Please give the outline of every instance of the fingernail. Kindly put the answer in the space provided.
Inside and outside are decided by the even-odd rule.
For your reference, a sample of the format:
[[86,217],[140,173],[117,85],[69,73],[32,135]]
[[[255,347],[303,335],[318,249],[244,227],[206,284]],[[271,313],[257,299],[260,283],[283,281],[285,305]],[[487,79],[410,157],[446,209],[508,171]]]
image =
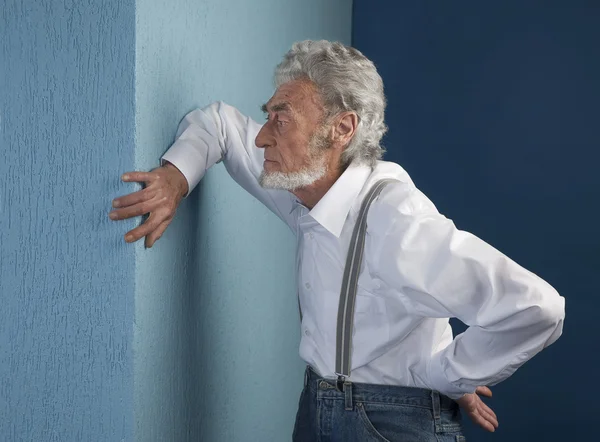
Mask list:
[[114,220],[117,219],[117,214],[114,212],[110,212],[109,215],[110,219]]
[[129,179],[129,175],[128,174],[124,174],[123,176],[122,174],[122,180],[127,180]]
[[113,200],[113,203],[112,204],[114,208],[118,208],[120,206],[120,202],[117,200]]
[[133,236],[131,235],[127,235],[126,234],[125,239],[127,242],[131,242],[133,240]]

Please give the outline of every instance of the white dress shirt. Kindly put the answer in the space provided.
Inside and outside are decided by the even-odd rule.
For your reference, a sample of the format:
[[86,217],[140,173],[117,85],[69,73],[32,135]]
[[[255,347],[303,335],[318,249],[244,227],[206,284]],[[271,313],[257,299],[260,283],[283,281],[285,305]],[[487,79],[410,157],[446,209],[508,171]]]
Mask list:
[[[231,106],[219,102],[188,114],[180,124],[176,141],[163,157],[185,174],[191,192],[211,165],[223,160],[230,176],[286,223],[297,236],[297,285],[303,314],[300,356],[322,376],[334,377],[337,316],[340,290],[349,242],[363,197],[377,180],[390,177],[399,181],[386,187],[370,207],[364,258],[358,284],[350,381],[420,387],[437,390],[453,398],[472,392],[480,385],[493,385],[507,378],[520,366],[561,336],[564,317],[564,299],[547,283],[474,235],[457,229],[452,221],[440,214],[430,200],[417,189],[406,172],[396,163],[379,161],[374,169],[363,165],[351,165],[312,210],[307,210],[290,191],[262,189],[257,180],[263,168],[263,150],[255,146],[255,138],[261,126]],[[449,317],[457,317],[470,327],[453,339]]]

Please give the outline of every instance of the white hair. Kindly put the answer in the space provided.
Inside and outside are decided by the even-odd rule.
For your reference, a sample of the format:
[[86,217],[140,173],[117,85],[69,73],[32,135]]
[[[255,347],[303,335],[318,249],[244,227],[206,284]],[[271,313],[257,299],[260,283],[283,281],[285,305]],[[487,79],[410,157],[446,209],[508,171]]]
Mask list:
[[275,87],[299,79],[308,79],[315,84],[325,106],[326,119],[347,111],[354,111],[358,117],[358,126],[352,139],[342,154],[341,162],[344,167],[354,161],[374,167],[385,151],[380,142],[387,129],[384,120],[386,102],[383,89],[383,82],[374,64],[356,49],[337,42],[306,40],[293,45],[275,71]]

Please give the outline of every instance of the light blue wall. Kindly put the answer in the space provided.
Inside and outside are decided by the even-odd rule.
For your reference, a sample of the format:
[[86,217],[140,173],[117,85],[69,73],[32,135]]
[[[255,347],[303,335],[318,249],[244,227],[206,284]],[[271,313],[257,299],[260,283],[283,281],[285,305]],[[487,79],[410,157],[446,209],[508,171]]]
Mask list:
[[113,197],[130,189],[117,181],[122,170],[132,169],[134,157],[134,1],[3,0],[0,9],[0,260],[0,441],[131,441],[133,436],[133,399],[132,340],[133,328],[134,251],[122,242],[122,234],[131,223],[114,224],[106,217]]
[[[198,189],[184,202],[173,224],[152,250],[136,247],[136,317],[135,352],[137,441],[186,440],[186,431],[191,439],[205,441],[289,441],[303,377],[303,365],[298,356],[298,316],[294,285],[294,238],[285,225],[241,189],[229,177],[221,164],[209,172]],[[351,0],[296,0],[175,1],[137,0],[136,83],[136,168],[147,170],[156,166],[159,158],[172,141],[177,125],[186,112],[221,99],[259,120],[262,116],[258,106],[272,95],[272,73],[275,66],[294,41],[308,38],[350,41]]]

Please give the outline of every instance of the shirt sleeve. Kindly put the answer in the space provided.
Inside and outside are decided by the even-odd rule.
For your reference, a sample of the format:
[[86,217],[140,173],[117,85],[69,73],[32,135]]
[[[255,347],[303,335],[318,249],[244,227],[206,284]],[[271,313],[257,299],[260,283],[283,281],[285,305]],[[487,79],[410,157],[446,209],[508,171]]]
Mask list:
[[396,293],[409,312],[425,317],[458,318],[469,327],[465,332],[455,337],[451,344],[435,352],[416,369],[427,387],[456,399],[466,393],[473,393],[477,386],[494,385],[509,377],[522,365],[540,351],[557,340],[562,332],[565,310],[565,300],[549,284],[474,235],[456,228],[453,222],[440,214],[432,203],[419,190],[404,183],[389,185],[373,205],[368,215],[369,229],[375,243],[375,275]]
[[288,191],[264,189],[259,185],[259,178],[263,169],[264,151],[255,145],[255,139],[261,127],[257,122],[242,114],[235,108],[222,102],[216,102],[202,109],[197,109],[185,115],[178,128],[175,141],[161,159],[163,163],[167,161],[179,169],[186,178],[189,188],[188,195],[194,189],[210,167],[219,162],[223,161],[228,172],[233,179],[289,225],[291,221],[290,214],[293,207],[293,197]]

